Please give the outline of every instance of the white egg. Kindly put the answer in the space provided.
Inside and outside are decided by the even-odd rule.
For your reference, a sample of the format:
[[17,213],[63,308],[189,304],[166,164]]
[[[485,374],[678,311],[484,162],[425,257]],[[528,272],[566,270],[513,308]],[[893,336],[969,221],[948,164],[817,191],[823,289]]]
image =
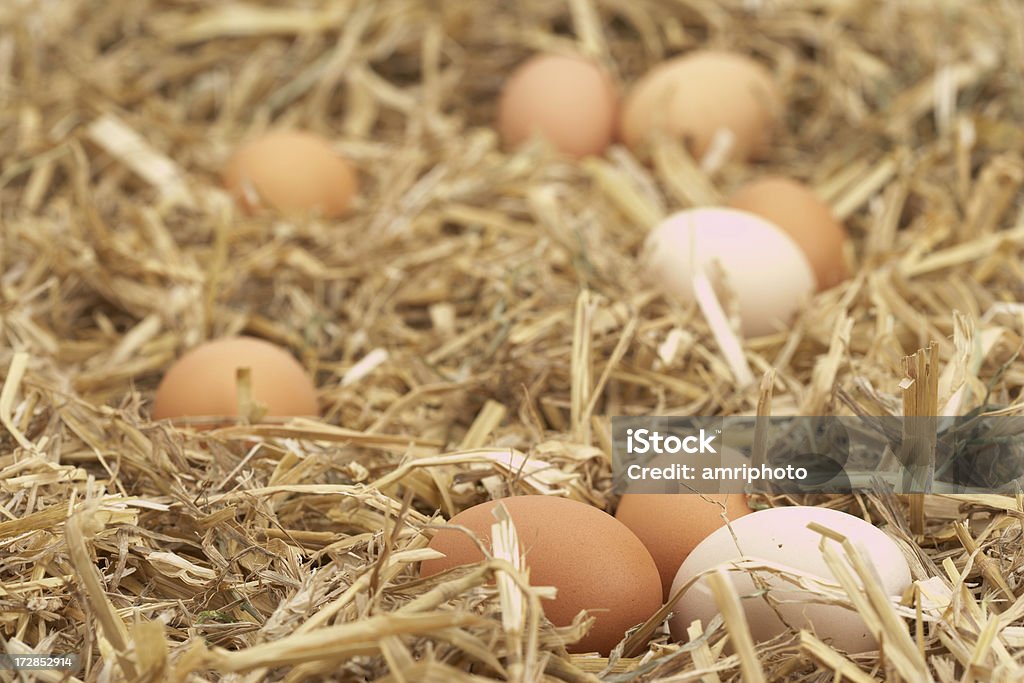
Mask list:
[[[833,584],[837,582],[820,549],[823,536],[807,527],[815,522],[848,538],[875,570],[885,595],[898,596],[912,583],[910,569],[898,545],[881,530],[859,518],[836,510],[805,506],[794,506],[761,510],[732,521],[731,528],[723,527],[711,534],[696,547],[679,568],[672,586],[673,595],[698,574],[715,567],[729,568],[732,562],[742,557],[765,560],[813,575]],[[727,573],[739,596],[754,640],[761,643],[787,631],[786,623],[796,629],[807,628],[842,650],[853,653],[876,649],[877,642],[858,613],[842,606],[810,602],[811,594],[767,572],[758,572],[758,577],[768,589],[765,596],[748,572],[731,569]],[[699,618],[705,626],[719,611],[706,578],[701,578],[685,592],[675,606],[670,628],[675,639],[685,639],[688,625]],[[846,560],[844,548],[829,538],[826,542],[837,553],[854,577],[858,576]],[[776,603],[773,610],[769,597]]]
[[641,257],[645,277],[664,291],[685,301],[694,300],[694,277],[701,273],[710,276],[709,267],[716,260],[724,272],[728,286],[736,296],[744,335],[753,336],[768,334],[786,329],[794,315],[815,291],[816,282],[809,262],[797,243],[782,230],[765,219],[743,210],[718,207],[702,207],[674,213],[656,227],[647,238]]

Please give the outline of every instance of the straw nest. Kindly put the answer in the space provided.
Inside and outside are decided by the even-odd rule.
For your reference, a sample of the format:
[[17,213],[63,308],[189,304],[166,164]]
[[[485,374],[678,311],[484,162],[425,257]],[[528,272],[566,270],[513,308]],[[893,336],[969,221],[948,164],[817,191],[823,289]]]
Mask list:
[[[690,643],[674,643],[653,620],[609,658],[566,654],[558,643],[580,637],[588,621],[556,630],[538,612],[543,586],[529,586],[506,542],[491,561],[452,577],[417,579],[432,525],[486,498],[527,493],[567,496],[611,511],[609,416],[631,414],[852,414],[1013,412],[1024,380],[1022,284],[1024,148],[1024,8],[1011,0],[878,1],[778,0],[622,0],[223,2],[168,0],[10,0],[0,5],[0,321],[3,333],[0,456],[0,633],[6,652],[79,652],[85,664],[71,681],[360,680],[439,681],[1021,680],[1024,639],[1021,497],[988,495],[905,497],[885,493],[793,499],[754,498],[755,507],[806,502],[850,511],[884,527],[905,551],[917,583],[901,603],[833,586],[810,585],[819,598],[854,605],[885,643],[884,651],[850,657],[802,631],[751,647],[741,611],[729,608]],[[621,148],[582,163],[565,162],[539,146],[503,154],[491,126],[496,92],[512,66],[536,50],[576,50],[599,57],[627,84],[664,57],[707,44],[746,51],[770,65],[785,90],[790,112],[772,159],[761,166],[704,167],[667,142],[647,167]],[[755,339],[730,353],[730,329],[709,329],[697,306],[667,301],[641,284],[634,259],[647,230],[668,211],[718,201],[743,181],[770,169],[815,185],[849,227],[855,278],[819,296],[786,335]],[[197,431],[148,420],[149,398],[175,355],[205,339],[238,333],[254,334],[290,348],[317,376],[324,419]],[[364,189],[354,214],[339,222],[244,217],[218,187],[217,171],[238,141],[271,125],[295,125],[328,135],[360,169]]]

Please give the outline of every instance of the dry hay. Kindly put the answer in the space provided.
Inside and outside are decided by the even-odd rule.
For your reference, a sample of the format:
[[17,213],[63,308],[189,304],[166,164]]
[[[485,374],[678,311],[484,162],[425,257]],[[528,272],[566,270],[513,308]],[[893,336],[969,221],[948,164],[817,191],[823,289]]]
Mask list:
[[[610,510],[609,415],[738,413],[770,406],[772,413],[900,413],[905,401],[959,415],[988,404],[1014,413],[1021,388],[1024,137],[1024,9],[1014,0],[875,1],[786,0],[352,1],[235,3],[192,0],[8,0],[0,6],[0,315],[4,385],[0,401],[0,629],[7,652],[81,652],[87,665],[76,680],[701,681],[759,680],[1019,680],[1024,642],[1020,497],[935,495],[911,500],[887,494],[754,501],[758,505],[810,502],[844,509],[884,525],[906,551],[918,586],[899,606],[868,593],[812,585],[819,599],[853,603],[886,640],[885,652],[848,657],[804,632],[753,647],[738,609],[728,609],[689,644],[671,643],[650,624],[611,659],[568,655],[556,644],[587,626],[553,629],[537,612],[543,587],[529,587],[517,567],[514,537],[498,545],[495,559],[457,576],[417,579],[431,524],[484,499],[512,493],[563,495]],[[761,167],[704,168],[670,143],[644,168],[622,149],[580,164],[561,162],[541,146],[503,155],[490,128],[496,91],[512,66],[536,49],[577,49],[601,57],[628,83],[663,57],[706,44],[748,51],[773,66],[791,109],[773,158]],[[787,334],[753,340],[729,354],[729,330],[709,330],[697,306],[667,302],[639,284],[634,257],[646,230],[667,211],[720,199],[746,179],[770,169],[810,181],[853,232],[854,279],[818,297]],[[324,420],[195,432],[149,421],[146,406],[161,372],[178,353],[204,339],[245,332],[291,348],[317,376]],[[272,124],[303,126],[327,135],[360,167],[365,191],[353,216],[339,222],[243,217],[218,188],[217,170],[238,141]],[[935,342],[934,393],[922,404],[902,358]]]

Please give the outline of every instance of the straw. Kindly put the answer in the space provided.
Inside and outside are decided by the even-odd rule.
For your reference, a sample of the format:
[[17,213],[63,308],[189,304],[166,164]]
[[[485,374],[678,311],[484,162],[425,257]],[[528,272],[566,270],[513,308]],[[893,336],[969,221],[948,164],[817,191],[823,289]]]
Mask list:
[[[567,653],[601,611],[557,627],[545,617],[546,588],[529,583],[530,541],[503,533],[493,556],[478,565],[423,579],[418,571],[437,527],[472,505],[509,495],[556,495],[613,512],[611,417],[649,415],[1013,416],[1023,409],[1024,172],[1022,8],[1016,2],[921,2],[529,0],[517,2],[370,0],[198,2],[0,2],[0,648],[9,653],[79,653],[84,666],[67,680],[238,681],[626,681],[857,680],[1018,680],[1024,640],[1020,566],[1023,498],[1011,493],[896,495],[879,479],[855,495],[751,495],[754,509],[805,503],[846,511],[883,528],[903,550],[915,583],[902,598],[884,595],[876,578],[834,547],[823,556],[847,571],[829,582],[749,557],[728,569],[798,585],[800,600],[855,609],[883,647],[851,656],[815,639],[810,628],[758,643],[719,577],[729,617],[702,623],[677,643],[664,628],[668,604],[630,633],[614,657]],[[602,155],[575,161],[542,144],[507,150],[493,126],[500,89],[516,65],[539,50],[586,54],[609,69],[622,95],[660,61],[703,47],[735,50],[762,62],[778,83],[787,109],[765,158],[748,163],[727,159],[728,134],[698,159],[684,141],[662,138],[647,157],[617,141]],[[666,296],[637,264],[646,236],[664,217],[687,207],[725,203],[742,184],[771,173],[806,182],[845,224],[850,279],[812,297],[785,328],[761,338],[742,335],[727,277],[701,275],[692,301]],[[154,391],[172,361],[205,340],[245,333],[279,344],[305,367],[318,386],[319,418],[261,416],[257,368],[239,375],[240,415],[152,421]],[[337,219],[278,212],[244,213],[221,185],[220,172],[237,145],[275,127],[321,134],[358,172],[361,189],[349,215]],[[924,433],[877,458],[932,457]]]

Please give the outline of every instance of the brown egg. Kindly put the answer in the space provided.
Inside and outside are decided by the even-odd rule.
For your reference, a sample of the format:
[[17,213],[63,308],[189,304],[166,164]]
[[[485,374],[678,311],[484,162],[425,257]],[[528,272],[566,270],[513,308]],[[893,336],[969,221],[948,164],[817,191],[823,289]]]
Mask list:
[[152,410],[153,419],[208,416],[239,416],[236,372],[238,368],[250,368],[252,399],[267,406],[267,416],[316,416],[319,412],[315,386],[303,367],[286,351],[266,341],[248,337],[235,337],[207,342],[189,351],[169,368],[157,389]]
[[535,56],[517,68],[504,86],[498,106],[497,128],[506,148],[515,148],[535,136],[543,137],[562,153],[575,157],[600,154],[610,144],[614,131],[618,98],[616,86],[605,70],[595,63],[581,57],[548,54]]
[[748,183],[739,189],[729,202],[730,206],[756,214],[772,222],[791,236],[807,256],[814,272],[819,290],[827,289],[841,282],[848,274],[843,255],[847,234],[843,226],[836,218],[828,205],[807,186],[787,178],[774,176],[758,179]]
[[[557,626],[568,625],[581,610],[594,610],[595,623],[583,640],[566,648],[573,653],[596,651],[606,654],[622,639],[627,629],[646,620],[661,607],[661,582],[655,562],[638,538],[623,524],[607,513],[585,504],[563,498],[534,495],[502,499],[515,526],[520,546],[529,567],[531,584],[553,586],[559,590],[556,599],[544,602],[545,615]],[[446,554],[445,558],[422,562],[421,575],[428,576],[458,566],[481,561],[483,557],[476,545],[462,532],[444,529],[434,536],[429,547]],[[489,545],[491,525],[496,521],[492,512],[498,502],[490,501],[465,510],[452,518],[450,523],[468,528]]]
[[622,495],[615,517],[628,527],[644,543],[659,569],[664,600],[669,598],[669,591],[681,564],[697,545],[713,532],[724,525],[721,514],[724,510],[730,521],[752,512],[743,494],[707,494],[703,496],[691,493],[665,494],[627,494]]
[[640,156],[645,156],[645,147],[655,130],[685,142],[696,159],[703,158],[719,130],[729,130],[734,137],[729,158],[739,160],[763,158],[767,154],[774,131],[781,118],[783,106],[781,96],[770,72],[759,63],[744,55],[723,51],[701,50],[664,62],[651,70],[638,81],[626,98],[621,117],[621,138]]
[[334,151],[329,141],[311,133],[289,130],[276,130],[254,139],[241,146],[230,159],[223,171],[223,182],[245,210],[252,212],[263,206],[268,206],[285,213],[301,213],[315,211],[328,218],[337,217],[347,212],[358,189],[357,176],[347,161]]

